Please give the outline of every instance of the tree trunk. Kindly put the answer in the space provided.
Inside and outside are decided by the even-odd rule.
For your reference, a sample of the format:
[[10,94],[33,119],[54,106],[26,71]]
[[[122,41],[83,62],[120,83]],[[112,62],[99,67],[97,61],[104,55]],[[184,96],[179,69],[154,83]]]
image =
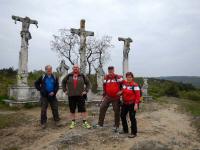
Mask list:
[[89,70],[88,74],[91,75],[91,63],[88,63]]

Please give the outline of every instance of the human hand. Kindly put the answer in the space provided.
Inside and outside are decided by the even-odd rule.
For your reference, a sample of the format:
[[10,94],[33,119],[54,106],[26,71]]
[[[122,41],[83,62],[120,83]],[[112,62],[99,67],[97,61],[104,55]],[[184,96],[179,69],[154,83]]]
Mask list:
[[117,94],[117,96],[120,96],[121,95],[123,91],[119,91]]
[[50,96],[53,96],[54,94],[54,92],[49,93]]
[[82,91],[82,95],[86,95],[87,93],[85,90],[83,93]]
[[134,111],[136,111],[137,113],[138,109],[138,104],[135,104],[134,107]]

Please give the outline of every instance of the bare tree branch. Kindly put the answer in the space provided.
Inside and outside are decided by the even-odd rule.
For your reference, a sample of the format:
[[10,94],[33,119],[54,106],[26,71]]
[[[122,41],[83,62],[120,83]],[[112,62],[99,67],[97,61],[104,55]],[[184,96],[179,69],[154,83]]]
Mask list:
[[[60,29],[58,35],[53,35],[53,40],[50,42],[52,50],[57,52],[59,56],[59,57],[64,58],[72,65],[74,65],[76,63],[78,63],[79,55],[79,51],[80,45],[79,36],[75,34],[71,34],[69,30],[65,29]],[[95,70],[101,65],[105,64],[106,62],[110,57],[109,53],[107,50],[113,46],[111,43],[111,41],[112,37],[108,36],[102,36],[104,37],[98,39],[93,37],[89,37],[87,38],[86,49],[86,58],[88,66],[88,72],[90,75],[93,69]]]

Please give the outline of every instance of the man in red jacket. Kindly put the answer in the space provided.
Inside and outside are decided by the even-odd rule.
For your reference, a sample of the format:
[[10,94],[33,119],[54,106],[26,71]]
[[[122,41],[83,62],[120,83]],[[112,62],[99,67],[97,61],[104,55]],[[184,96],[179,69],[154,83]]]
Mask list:
[[111,102],[113,107],[114,113],[115,122],[114,126],[113,131],[116,132],[118,131],[120,120],[120,96],[116,94],[120,91],[120,87],[122,82],[123,81],[122,76],[120,76],[114,73],[114,68],[115,67],[111,66],[109,67],[108,68],[108,73],[104,78],[104,82],[103,87],[104,91],[103,96],[104,100],[101,104],[100,109],[99,119],[97,127],[103,127],[105,115],[108,108]]
[[131,134],[127,137],[132,138],[136,137],[137,133],[137,122],[135,116],[138,109],[138,105],[140,101],[140,89],[137,83],[135,82],[134,81],[134,77],[132,72],[128,72],[127,71],[126,76],[127,79],[123,81],[122,86],[122,91],[121,91],[117,94],[122,94],[123,102],[122,106],[121,107],[121,117],[123,129],[122,133],[128,133],[128,126],[126,118],[127,118],[127,114],[129,111],[129,116],[131,123]]

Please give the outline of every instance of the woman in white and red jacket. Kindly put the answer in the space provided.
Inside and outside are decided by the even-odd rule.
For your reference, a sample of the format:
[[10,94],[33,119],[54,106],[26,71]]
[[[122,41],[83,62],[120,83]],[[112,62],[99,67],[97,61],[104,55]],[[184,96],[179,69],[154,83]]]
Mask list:
[[121,107],[121,118],[123,129],[124,130],[120,133],[124,133],[125,134],[129,132],[128,130],[128,126],[127,122],[126,117],[129,111],[129,115],[131,123],[131,134],[127,137],[132,138],[136,137],[137,133],[137,122],[135,116],[138,109],[138,105],[140,101],[140,89],[137,83],[135,82],[134,81],[134,77],[132,72],[127,72],[126,75],[126,80],[123,81],[122,86],[122,90],[117,94],[122,94],[123,102],[122,106]]

